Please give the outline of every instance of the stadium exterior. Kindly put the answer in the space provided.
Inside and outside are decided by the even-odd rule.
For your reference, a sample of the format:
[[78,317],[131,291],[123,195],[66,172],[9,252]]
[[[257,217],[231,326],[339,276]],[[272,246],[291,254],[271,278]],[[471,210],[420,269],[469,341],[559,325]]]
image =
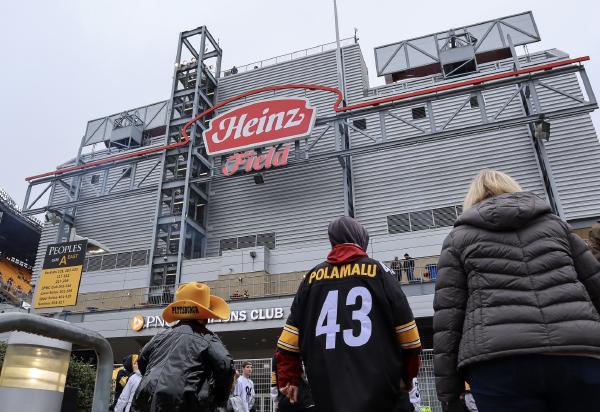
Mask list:
[[[600,215],[600,146],[589,113],[598,107],[582,63],[586,59],[555,49],[516,56],[515,47],[541,40],[531,12],[375,48],[377,75],[385,76],[387,85],[370,88],[365,58],[356,39],[345,39],[338,54],[335,43],[221,72],[221,50],[205,26],[179,35],[171,99],[89,121],[78,155],[53,172],[32,178],[23,213],[51,212],[59,218],[44,225],[32,283],[36,285],[47,244],[67,241],[76,234],[105,244],[110,253],[87,257],[76,306],[37,310],[99,332],[112,343],[116,360],[139,349],[165,325],[160,315],[179,284],[194,281],[208,283],[213,293],[229,301],[233,313],[230,321],[211,324],[210,328],[220,335],[235,358],[271,358],[295,291],[307,270],[323,260],[330,249],[326,225],[340,215],[352,215],[366,227],[371,237],[368,254],[385,263],[409,253],[416,263],[414,284],[402,273],[402,283],[418,323],[425,348],[431,348],[431,322],[437,255],[458,214],[471,179],[482,169],[496,169],[511,175],[526,189],[549,201],[555,212],[583,236]],[[287,85],[308,85],[302,88],[267,90],[219,106],[216,115],[252,102],[281,97],[305,97],[318,112],[311,136],[291,142],[288,165],[224,176],[227,155],[207,156],[201,136],[215,112],[191,121],[212,107],[254,90]],[[340,89],[344,99],[335,110],[337,94],[311,86]],[[190,143],[181,135],[186,124]],[[268,152],[269,146],[255,149],[258,154]],[[544,133],[548,122],[551,127],[548,141]]]

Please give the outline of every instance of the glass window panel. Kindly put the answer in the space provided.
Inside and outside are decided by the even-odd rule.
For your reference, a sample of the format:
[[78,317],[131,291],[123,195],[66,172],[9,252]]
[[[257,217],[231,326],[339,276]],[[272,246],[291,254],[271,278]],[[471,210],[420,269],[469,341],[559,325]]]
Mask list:
[[403,214],[391,215],[387,217],[388,230],[389,234],[392,234],[408,232],[410,231],[409,214],[404,212]]
[[412,231],[423,230],[428,229],[433,226],[433,219],[431,210],[424,210],[422,211],[410,212],[410,217],[411,227]]

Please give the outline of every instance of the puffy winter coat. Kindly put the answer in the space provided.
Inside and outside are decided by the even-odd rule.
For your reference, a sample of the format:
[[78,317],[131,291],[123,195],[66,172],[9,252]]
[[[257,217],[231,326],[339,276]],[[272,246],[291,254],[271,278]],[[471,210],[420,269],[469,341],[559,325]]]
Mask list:
[[172,412],[213,411],[217,406],[221,406],[228,400],[234,377],[235,371],[232,358],[218,337],[197,321],[180,321],[174,326],[156,335],[142,350],[138,359],[139,369],[143,376],[134,397],[130,412],[154,412],[167,411]]
[[466,368],[473,363],[509,356],[542,353],[600,354],[600,264],[587,249],[586,245],[572,230],[570,226],[551,213],[550,206],[532,193],[523,192],[501,195],[486,199],[466,210],[455,222],[454,228],[445,241],[438,265],[433,318],[436,386],[440,401],[450,401],[457,398],[464,389],[464,381],[468,374]]

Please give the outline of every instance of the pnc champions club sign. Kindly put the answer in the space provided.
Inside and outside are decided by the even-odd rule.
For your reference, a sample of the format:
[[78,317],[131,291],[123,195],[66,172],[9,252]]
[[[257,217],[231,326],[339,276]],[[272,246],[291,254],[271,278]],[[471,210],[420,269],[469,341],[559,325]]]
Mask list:
[[265,153],[260,153],[252,150],[244,151],[256,147],[280,144],[292,141],[310,135],[314,125],[317,112],[316,108],[311,107],[308,100],[304,98],[280,98],[266,100],[244,105],[211,119],[208,129],[203,132],[204,141],[208,155],[212,156],[236,153],[228,158],[222,171],[224,175],[229,176],[239,171],[251,172],[287,164],[290,145],[278,150],[274,146]]
[[[284,319],[284,309],[280,307],[276,308],[265,308],[249,310],[232,310],[229,318],[225,320],[213,319],[209,319],[208,323],[250,322],[262,320],[269,320]],[[139,331],[142,329],[151,328],[168,327],[173,325],[177,322],[169,323],[165,322],[161,316],[150,316],[144,317],[137,315],[131,319],[130,324],[131,329],[135,331]]]
[[77,301],[78,291],[81,279],[82,268],[85,257],[87,245],[87,240],[79,241],[58,244],[48,245],[41,273],[36,295],[35,308],[48,308],[75,305]]

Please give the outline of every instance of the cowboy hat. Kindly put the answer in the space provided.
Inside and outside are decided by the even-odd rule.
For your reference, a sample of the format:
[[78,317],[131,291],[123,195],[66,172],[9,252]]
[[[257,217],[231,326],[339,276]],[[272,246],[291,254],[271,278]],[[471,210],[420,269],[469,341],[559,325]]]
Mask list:
[[165,321],[169,323],[180,320],[191,319],[228,319],[230,315],[230,309],[227,303],[219,297],[210,295],[210,289],[207,285],[194,282],[179,286],[175,294],[177,301],[171,304],[164,309],[162,316]]

